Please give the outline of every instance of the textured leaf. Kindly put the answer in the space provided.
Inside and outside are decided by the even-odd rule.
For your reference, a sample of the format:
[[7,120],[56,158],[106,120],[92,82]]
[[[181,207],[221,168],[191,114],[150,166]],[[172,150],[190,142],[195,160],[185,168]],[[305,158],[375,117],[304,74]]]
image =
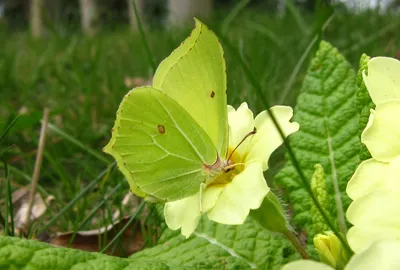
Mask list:
[[[368,75],[368,69],[367,65],[370,57],[363,53],[360,60],[359,69],[357,76],[357,84],[358,88],[356,104],[358,109],[360,113],[359,124],[359,137],[361,137],[361,134],[365,128],[367,124],[369,117],[370,113],[370,109],[376,108],[370,96],[363,80],[363,76],[362,75],[364,71]],[[367,148],[364,144],[360,143],[360,159],[365,160],[371,158],[371,154],[369,152]]]
[[119,258],[97,253],[91,253],[83,251],[65,248],[59,248],[33,240],[28,240],[12,237],[0,236],[0,269],[52,270],[56,269],[61,270],[68,269],[73,270],[86,269],[84,270],[99,269],[125,270],[130,269],[152,269],[159,270],[170,269],[170,267],[162,262],[157,262],[155,257],[149,261],[143,261],[137,262],[130,259]]
[[269,232],[258,225],[255,221],[248,219],[244,225],[238,226],[229,226],[219,224],[203,219],[194,235],[187,240],[177,231],[173,231],[165,228],[157,246],[143,250],[127,259],[110,256],[98,253],[91,253],[83,251],[65,248],[57,248],[48,244],[32,240],[28,240],[12,237],[0,236],[0,269],[27,269],[31,270],[70,269],[76,270],[81,269],[197,269],[248,269],[252,268],[278,270],[282,265],[299,257],[289,242],[283,236]]
[[272,233],[262,228],[253,220],[248,218],[244,225],[236,226],[230,226],[218,224],[203,218],[194,234],[187,240],[180,234],[179,230],[173,231],[166,228],[161,237],[157,246],[145,250],[135,254],[130,258],[136,261],[146,260],[147,261],[156,258],[162,261],[166,261],[171,268],[181,267],[199,269],[248,269],[252,268],[273,270],[278,269],[287,262],[299,257],[288,241],[279,234]]
[[[327,189],[325,173],[323,167],[319,164],[315,164],[315,171],[312,177],[311,183],[311,187],[312,191],[322,207],[326,212],[329,208],[329,197]],[[328,226],[323,219],[322,215],[314,204],[312,204],[310,210],[312,221],[311,230],[317,233],[322,233],[329,230]]]
[[[358,120],[359,116],[355,101],[357,89],[356,84],[356,75],[350,64],[329,43],[322,41],[319,48],[308,69],[294,112],[293,121],[300,123],[300,130],[290,137],[290,143],[297,158],[300,166],[309,182],[314,171],[314,165],[319,163],[323,166],[326,177],[331,209],[326,209],[336,221],[336,213],[333,184],[333,180],[336,178],[341,195],[344,211],[349,204],[350,200],[345,193],[347,183],[359,162],[359,155]],[[293,223],[304,229],[310,241],[316,232],[312,230],[312,221],[310,213],[311,202],[310,197],[304,188],[292,164],[289,160],[276,176],[276,181],[289,192],[288,198],[294,209]]]

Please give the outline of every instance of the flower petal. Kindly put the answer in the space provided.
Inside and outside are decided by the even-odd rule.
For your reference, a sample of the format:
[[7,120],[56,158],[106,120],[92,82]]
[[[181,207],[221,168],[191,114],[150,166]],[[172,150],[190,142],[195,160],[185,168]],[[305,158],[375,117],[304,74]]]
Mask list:
[[263,176],[263,172],[260,163],[250,163],[241,173],[234,177],[230,183],[226,185],[218,199],[215,206],[208,213],[209,219],[223,224],[242,224],[245,220],[249,213],[250,209],[257,209],[261,204],[269,189]]
[[199,197],[199,193],[194,195],[177,201],[167,202],[164,207],[164,214],[166,223],[168,227],[172,230],[176,230],[181,228],[181,233],[187,238],[193,233],[196,228],[201,216],[200,210]]
[[386,190],[388,190],[400,192],[400,155],[398,156],[390,162],[388,172],[388,177],[385,182],[385,186]]
[[310,260],[299,260],[297,261],[291,262],[283,266],[281,270],[334,270],[334,268],[322,263]]
[[[234,110],[231,106],[228,106],[228,112],[229,134],[229,147],[234,148],[242,141],[245,136],[249,134],[254,128],[254,120],[252,111],[248,107],[246,101],[239,106],[238,110]],[[236,152],[243,155],[250,140],[246,140],[237,148]]]
[[[277,129],[269,116],[267,111],[262,111],[255,119],[255,126],[257,129],[257,133],[251,138],[249,146],[250,150],[246,159],[246,162],[262,162],[264,171],[268,169],[268,160],[271,154],[281,145],[283,141]],[[287,106],[275,106],[270,109],[274,115],[286,137],[291,134],[299,130],[299,124],[295,122],[289,122],[293,115],[293,111],[291,107]]]
[[223,185],[214,185],[206,188],[203,192],[202,197],[202,201],[203,213],[207,212],[212,208],[214,207],[219,197],[225,186]]
[[352,202],[347,211],[346,215],[349,222],[356,226],[382,226],[395,227],[400,229],[400,192],[386,191],[379,190],[368,194]]
[[371,59],[368,63],[368,75],[363,74],[364,80],[373,102],[377,105],[389,100],[400,99],[400,61],[394,58],[382,57],[376,57]]
[[385,240],[400,239],[400,228],[394,228],[390,226],[383,226],[371,224],[372,225],[355,226],[349,229],[348,233],[347,233],[346,237],[350,246],[356,254],[361,252],[367,248],[373,243],[377,241]]
[[372,245],[367,249],[361,253],[357,254],[350,260],[348,264],[345,268],[347,270],[377,270],[375,269],[384,270],[393,270],[400,269],[400,241],[396,240],[389,240],[385,241],[381,241],[377,242]]
[[400,100],[396,101],[388,101],[376,106],[375,113],[370,119],[371,123],[368,124],[361,136],[361,140],[367,147],[371,153],[372,157],[379,161],[390,162],[395,157],[400,154],[400,126],[398,123],[398,118],[400,114]]
[[364,161],[359,165],[354,174],[350,180],[347,185],[346,191],[349,197],[353,200],[355,200],[375,190],[383,188],[385,185],[385,179],[387,179],[389,170],[389,163],[380,162],[373,159],[368,160]]

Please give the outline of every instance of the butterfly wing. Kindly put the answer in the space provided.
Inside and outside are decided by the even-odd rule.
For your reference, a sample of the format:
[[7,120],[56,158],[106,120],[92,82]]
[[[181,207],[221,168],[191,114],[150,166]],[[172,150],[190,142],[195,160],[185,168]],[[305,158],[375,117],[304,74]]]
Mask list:
[[209,136],[221,156],[225,158],[228,140],[227,104],[226,97],[226,70],[222,47],[214,33],[196,19],[196,26],[189,37],[167,58],[160,64],[155,74],[153,81],[153,86],[166,94],[173,99],[183,107]]
[[176,102],[164,93],[151,87],[134,88],[126,95],[121,103],[117,113],[117,117],[109,144],[103,150],[114,156],[120,169],[130,184],[133,192],[139,195],[149,194],[161,199],[169,201],[177,200],[194,194],[199,191],[199,186],[207,177],[204,164],[210,165],[215,163],[217,159],[217,151],[209,137],[195,120]]

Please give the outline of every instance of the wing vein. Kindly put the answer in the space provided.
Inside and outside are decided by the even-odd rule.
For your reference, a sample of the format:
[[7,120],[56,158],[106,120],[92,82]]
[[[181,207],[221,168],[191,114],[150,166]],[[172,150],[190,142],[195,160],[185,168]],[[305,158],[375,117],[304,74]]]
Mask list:
[[194,174],[201,171],[201,169],[197,169],[199,170],[195,170],[179,174],[180,175],[176,175],[162,179],[160,179],[154,182],[150,183],[149,183],[142,185],[143,187],[154,184],[163,182],[177,178],[184,176],[185,176],[189,175]]
[[177,123],[166,107],[164,105],[159,99],[156,99],[163,108],[168,115],[171,120],[174,124],[179,132],[186,140],[190,145],[195,152],[196,154],[199,158],[204,164],[206,163],[203,157],[200,153],[198,149],[197,148],[183,131]]

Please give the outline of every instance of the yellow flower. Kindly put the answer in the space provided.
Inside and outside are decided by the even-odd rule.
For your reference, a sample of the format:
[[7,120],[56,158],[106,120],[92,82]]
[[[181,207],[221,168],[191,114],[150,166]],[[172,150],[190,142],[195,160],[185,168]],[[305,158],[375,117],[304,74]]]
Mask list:
[[332,232],[329,231],[324,234],[319,234],[314,237],[313,242],[316,249],[319,255],[320,261],[337,269],[343,269],[343,266],[347,263],[348,259],[346,252],[341,243],[338,237]]
[[371,59],[368,63],[368,75],[364,74],[364,81],[371,97],[376,106],[375,110],[371,110],[369,121],[360,139],[367,147],[373,157],[361,163],[347,185],[347,193],[353,201],[347,211],[347,218],[354,226],[349,230],[347,237],[349,244],[356,253],[361,251],[377,240],[394,239],[400,239],[400,127],[399,123],[400,109],[400,61],[392,58],[378,57]]
[[[344,270],[396,270],[400,269],[400,241],[396,240],[387,240],[385,241],[380,241],[374,243],[362,252],[355,255],[350,259],[349,263],[345,266]],[[322,263],[308,260],[298,260],[285,265],[281,270],[335,270],[332,267]]]
[[[188,238],[195,230],[202,214],[207,213],[209,219],[222,224],[243,224],[251,209],[258,209],[269,191],[262,172],[268,169],[268,160],[273,151],[281,145],[283,141],[267,112],[263,110],[254,120],[252,111],[248,107],[246,103],[242,103],[237,110],[228,105],[229,139],[229,149],[226,162],[232,165],[226,170],[207,183],[203,191],[184,199],[166,203],[164,209],[165,220],[169,228],[175,230],[181,228],[181,233]],[[274,106],[271,110],[286,136],[298,130],[300,125],[290,122],[293,114],[292,109],[286,106]],[[256,133],[242,140],[256,128]]]

